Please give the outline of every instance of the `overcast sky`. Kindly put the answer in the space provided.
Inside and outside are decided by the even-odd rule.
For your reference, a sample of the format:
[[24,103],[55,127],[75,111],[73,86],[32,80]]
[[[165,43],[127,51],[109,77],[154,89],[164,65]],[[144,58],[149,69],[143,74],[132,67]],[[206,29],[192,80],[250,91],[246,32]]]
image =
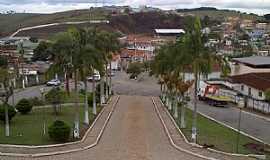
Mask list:
[[140,5],[149,5],[160,8],[165,9],[185,8],[206,7],[215,7],[225,9],[232,9],[250,13],[251,12],[256,13],[261,15],[270,13],[270,0],[4,0],[0,0],[0,12],[10,10],[14,10],[18,12],[22,12],[45,13],[49,13],[62,11],[74,9],[81,9],[88,8],[91,6],[93,6],[96,1],[101,5],[103,1],[104,1],[106,5],[130,5],[134,7],[138,7]]

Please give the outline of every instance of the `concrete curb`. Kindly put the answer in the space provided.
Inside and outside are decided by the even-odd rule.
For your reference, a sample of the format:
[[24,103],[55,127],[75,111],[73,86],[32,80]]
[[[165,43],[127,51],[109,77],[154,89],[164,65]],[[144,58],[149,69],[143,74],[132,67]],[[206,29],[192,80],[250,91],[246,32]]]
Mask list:
[[186,153],[197,157],[200,158],[208,160],[217,160],[217,159],[210,157],[208,157],[195,153],[180,147],[181,146],[177,146],[174,142],[165,123],[159,111],[155,102],[154,98],[152,96],[152,102],[154,106],[156,112],[163,126],[165,132],[168,137],[170,142],[172,146],[178,150],[179,150]]
[[[70,153],[72,153],[87,150],[94,147],[99,143],[100,139],[102,136],[111,117],[113,112],[115,109],[117,104],[118,104],[120,97],[119,95],[113,105],[111,110],[98,136],[96,140],[93,144],[87,145],[89,146],[74,149],[70,150],[62,151],[50,152],[46,153],[30,154],[9,153],[0,153],[0,156],[19,157],[39,157],[50,156],[63,154]],[[72,144],[77,144],[83,142],[86,138],[86,136],[84,136],[84,137],[81,141],[77,142],[73,142],[64,144],[54,145],[50,145],[47,147],[53,147],[64,146]],[[92,129],[98,118],[96,118],[96,119],[93,123],[91,127],[91,129]],[[89,129],[85,135],[87,135],[91,130]],[[98,115],[100,115],[104,112],[104,108],[103,111],[103,112]],[[42,149],[45,146],[41,146]],[[32,147],[34,146],[29,146]],[[35,145],[34,147],[36,147]]]
[[[266,159],[265,155],[248,154],[247,155],[243,154],[238,154],[225,152],[217,150],[210,148],[208,148],[206,149],[212,152],[213,152],[230,156],[247,157],[251,157],[261,159]],[[168,111],[166,108],[166,113],[167,113],[177,129],[183,137],[186,143],[193,146],[201,148],[205,148],[204,147],[198,144],[190,143],[179,127],[176,123],[174,119]],[[238,131],[231,127],[210,117],[199,112],[198,113],[200,114],[206,118],[207,118],[217,123],[233,130],[237,132],[238,132]],[[264,144],[266,143],[260,142],[262,141],[256,139],[256,138],[249,135],[245,133],[240,132],[242,134],[251,138]],[[162,102],[160,98],[159,99],[159,100],[163,106],[165,106],[163,102]]]

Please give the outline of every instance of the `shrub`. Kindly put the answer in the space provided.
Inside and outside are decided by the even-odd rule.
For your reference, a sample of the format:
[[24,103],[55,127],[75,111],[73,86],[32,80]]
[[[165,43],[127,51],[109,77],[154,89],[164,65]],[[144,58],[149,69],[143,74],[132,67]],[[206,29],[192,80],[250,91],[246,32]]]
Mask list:
[[31,111],[33,106],[31,102],[29,100],[25,99],[21,99],[16,106],[16,109],[22,114],[27,114]]
[[56,120],[50,127],[49,125],[48,134],[49,132],[49,136],[53,141],[60,142],[65,142],[69,140],[70,136],[71,129],[65,122],[58,120]]
[[[16,111],[15,110],[12,106],[8,105],[8,110],[9,120],[10,122],[15,115],[16,115]],[[0,105],[0,119],[1,121],[5,121],[5,105]]]
[[44,101],[43,101],[37,97],[33,97],[35,98],[30,98],[28,99],[32,105],[33,106],[43,106],[44,105]]
[[66,93],[59,88],[54,88],[50,90],[45,96],[46,101],[51,104],[59,104],[64,103],[64,101],[67,95],[66,94]]

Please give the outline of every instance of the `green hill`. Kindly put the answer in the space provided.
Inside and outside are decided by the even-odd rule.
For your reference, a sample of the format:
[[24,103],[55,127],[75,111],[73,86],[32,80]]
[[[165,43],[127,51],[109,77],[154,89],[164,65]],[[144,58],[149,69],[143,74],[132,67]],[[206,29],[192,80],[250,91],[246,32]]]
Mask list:
[[[10,33],[15,31],[20,28],[51,23],[61,22],[74,21],[85,21],[90,19],[90,14],[89,10],[73,10],[71,11],[61,12],[50,14],[34,14],[26,13],[6,14],[0,14],[0,36],[2,33],[2,36],[10,34]],[[91,17],[95,17],[95,19],[106,19],[107,14],[105,12],[98,10],[93,11]]]

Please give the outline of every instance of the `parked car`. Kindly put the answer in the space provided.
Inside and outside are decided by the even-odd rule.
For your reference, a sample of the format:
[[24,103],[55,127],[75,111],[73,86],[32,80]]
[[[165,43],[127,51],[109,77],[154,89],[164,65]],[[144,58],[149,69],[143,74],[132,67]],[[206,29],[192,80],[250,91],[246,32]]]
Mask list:
[[89,81],[94,81],[92,80],[99,81],[101,80],[101,78],[100,74],[96,74],[98,73],[94,74],[93,76],[90,76],[86,79]]
[[53,79],[49,81],[45,84],[48,86],[60,86],[61,85],[61,81],[57,79]]

